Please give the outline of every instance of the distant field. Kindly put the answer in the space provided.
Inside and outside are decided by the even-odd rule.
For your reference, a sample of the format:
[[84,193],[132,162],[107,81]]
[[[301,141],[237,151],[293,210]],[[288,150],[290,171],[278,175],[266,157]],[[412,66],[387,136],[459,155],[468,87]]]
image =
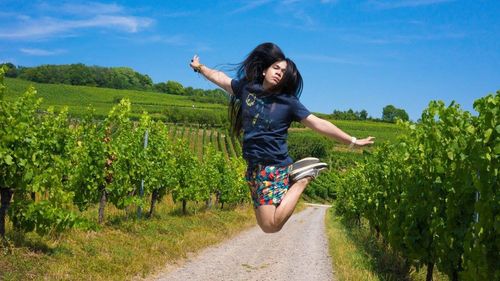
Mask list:
[[[5,78],[7,89],[6,100],[12,100],[24,93],[31,84],[36,88],[39,95],[43,100],[42,107],[54,106],[57,110],[67,105],[70,115],[78,117],[84,115],[88,106],[95,108],[95,114],[99,117],[104,117],[115,104],[122,98],[129,98],[132,103],[132,117],[138,117],[143,111],[147,111],[153,118],[162,119],[173,112],[181,114],[185,114],[195,111],[210,114],[219,114],[222,118],[226,118],[227,107],[223,105],[191,101],[189,97],[150,92],[130,90],[125,90],[56,84],[42,84],[19,79]],[[395,124],[366,121],[329,120],[334,124],[351,135],[359,137],[375,136],[377,143],[395,140],[400,131]],[[290,134],[305,134],[312,133],[310,129],[292,128]],[[341,150],[347,147],[331,141]]]
[[368,121],[361,121],[339,120],[329,120],[338,127],[349,134],[357,137],[362,138],[370,136],[374,136],[376,138],[375,141],[379,143],[387,141],[395,141],[398,134],[402,133],[401,129],[396,125],[392,123],[387,123]]
[[203,112],[226,112],[226,106],[219,104],[212,104],[192,101],[189,97],[150,92],[131,90],[124,90],[57,84],[43,84],[19,79],[5,78],[5,83],[7,87],[6,100],[12,100],[26,91],[27,88],[31,85],[37,89],[39,96],[43,98],[42,107],[54,106],[57,110],[67,105],[70,115],[77,116],[83,116],[86,112],[86,108],[90,106],[95,109],[95,114],[101,117],[106,116],[110,109],[122,98],[129,98],[132,103],[132,117],[138,117],[143,111],[147,111],[153,118],[163,119],[162,115],[174,108],[176,111],[189,110],[191,111],[196,110]]
[[[370,136],[376,137],[375,142],[380,143],[387,141],[392,142],[396,140],[398,135],[402,133],[401,129],[395,124],[370,121],[363,121],[341,120],[328,120],[339,128],[349,134],[358,138],[364,138]],[[315,133],[311,130],[306,128],[292,128],[290,134],[311,134]],[[337,147],[336,151],[337,150],[348,150],[347,146],[331,140],[333,146]]]

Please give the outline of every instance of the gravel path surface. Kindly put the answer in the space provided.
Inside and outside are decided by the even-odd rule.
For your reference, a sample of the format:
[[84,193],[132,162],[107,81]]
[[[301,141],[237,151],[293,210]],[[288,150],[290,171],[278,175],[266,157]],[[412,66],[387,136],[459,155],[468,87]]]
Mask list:
[[304,211],[293,215],[281,231],[274,234],[264,234],[258,226],[244,232],[232,239],[214,247],[209,248],[188,260],[181,266],[163,274],[157,275],[156,280],[190,280],[284,280],[288,281],[297,280],[335,280],[333,273],[331,258],[328,253],[328,248],[325,231],[324,220],[327,206],[316,205],[307,207]]

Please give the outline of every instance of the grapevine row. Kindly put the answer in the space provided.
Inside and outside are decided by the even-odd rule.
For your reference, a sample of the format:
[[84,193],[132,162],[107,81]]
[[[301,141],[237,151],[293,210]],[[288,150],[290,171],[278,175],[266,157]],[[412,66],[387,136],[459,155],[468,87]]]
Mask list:
[[[145,208],[149,206],[149,215],[153,214],[155,205],[165,194],[171,194],[175,202],[182,202],[184,213],[187,201],[208,202],[215,194],[217,202],[223,206],[248,200],[247,188],[243,179],[244,161],[239,157],[228,157],[205,142],[201,158],[197,150],[199,146],[194,141],[199,133],[197,128],[174,127],[170,129],[161,122],[152,120],[145,112],[138,123],[130,120],[131,104],[125,99],[112,109],[104,121],[97,120],[91,109],[85,118],[70,122],[66,110],[56,113],[52,108],[43,113],[35,88],[30,88],[17,101],[9,102],[4,100],[3,74],[0,72],[0,193],[1,197],[0,222],[0,235],[5,235],[5,219],[8,214],[15,228],[26,231],[36,231],[41,234],[87,224],[74,209],[82,211],[99,204],[98,222],[104,222],[107,203],[122,209],[132,205]],[[147,134],[149,144],[143,145]]]
[[421,121],[417,124],[403,123],[405,133],[396,144],[384,144],[362,164],[343,175],[333,178],[331,183],[337,185],[337,211],[358,221],[365,216],[373,230],[415,267],[427,266],[427,280],[432,280],[432,270],[435,265],[453,280],[500,280],[500,237],[499,233],[500,203],[499,190],[500,120],[500,91],[494,95],[490,95],[475,101],[474,106],[478,116],[462,110],[455,104],[446,107],[443,102],[432,102],[422,115]]

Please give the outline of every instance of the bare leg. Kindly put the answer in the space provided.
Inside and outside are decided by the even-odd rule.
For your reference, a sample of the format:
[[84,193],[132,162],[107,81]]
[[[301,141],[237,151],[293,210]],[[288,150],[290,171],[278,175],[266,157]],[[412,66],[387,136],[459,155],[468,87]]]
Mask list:
[[280,231],[283,226],[292,214],[299,199],[304,190],[311,180],[311,178],[305,178],[298,181],[291,186],[288,191],[284,196],[279,206],[277,207],[273,205],[267,205],[259,206],[255,211],[257,221],[262,230],[267,233],[272,233]]

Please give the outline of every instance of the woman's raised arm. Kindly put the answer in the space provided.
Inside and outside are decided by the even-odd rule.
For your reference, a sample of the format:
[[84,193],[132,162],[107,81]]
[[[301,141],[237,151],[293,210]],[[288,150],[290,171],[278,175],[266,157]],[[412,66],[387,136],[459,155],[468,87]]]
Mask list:
[[209,80],[224,90],[231,95],[234,95],[231,85],[231,80],[233,79],[226,75],[224,72],[212,69],[200,63],[198,55],[194,55],[191,61],[190,66],[196,72],[200,73]]

